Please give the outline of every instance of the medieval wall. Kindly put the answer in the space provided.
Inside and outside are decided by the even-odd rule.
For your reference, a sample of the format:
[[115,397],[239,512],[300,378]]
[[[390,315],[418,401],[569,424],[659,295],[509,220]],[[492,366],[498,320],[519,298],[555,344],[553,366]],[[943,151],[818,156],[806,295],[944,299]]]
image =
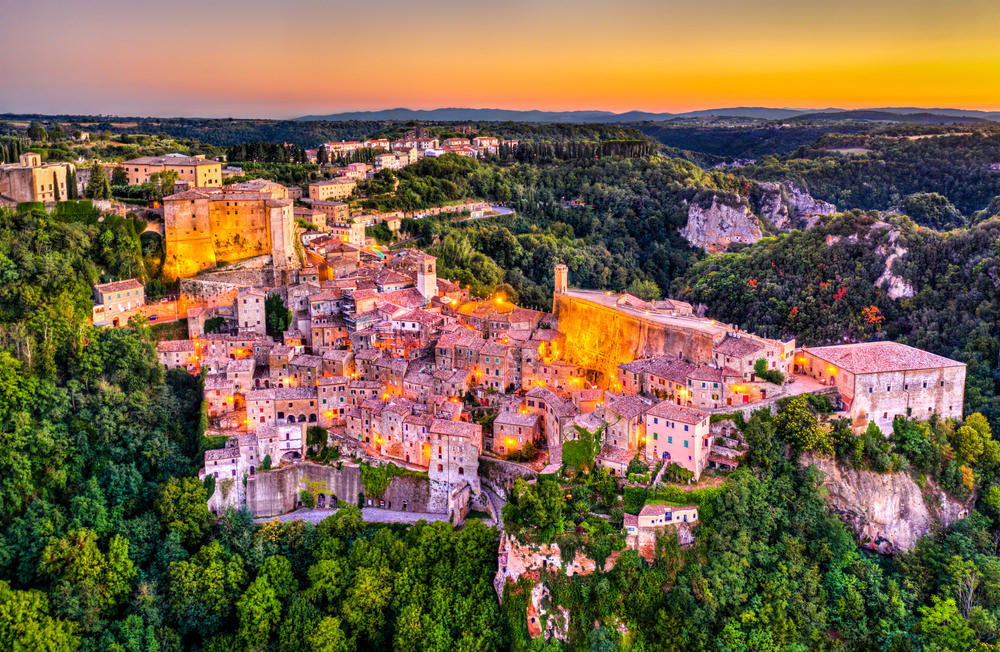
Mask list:
[[601,373],[608,377],[616,375],[619,363],[661,355],[680,356],[694,363],[708,363],[712,361],[713,339],[712,334],[659,323],[567,295],[555,293],[553,309],[558,320],[558,330],[566,335],[565,358],[569,362]]
[[[327,507],[341,500],[356,506],[359,494],[366,494],[359,467],[345,465],[339,470],[334,467],[307,463],[300,463],[265,472],[259,472],[252,478],[247,478],[246,493],[246,505],[255,516],[268,517],[287,513],[297,508],[302,490],[306,490],[318,499],[321,494]],[[399,511],[419,512],[444,513],[447,508],[447,496],[443,497],[444,510],[435,511],[431,508],[432,498],[431,483],[424,477],[394,477],[381,499],[386,509]]]
[[213,249],[217,261],[221,263],[236,261],[260,255],[270,254],[270,217],[264,201],[255,199],[247,201],[221,200],[209,202],[209,215]]

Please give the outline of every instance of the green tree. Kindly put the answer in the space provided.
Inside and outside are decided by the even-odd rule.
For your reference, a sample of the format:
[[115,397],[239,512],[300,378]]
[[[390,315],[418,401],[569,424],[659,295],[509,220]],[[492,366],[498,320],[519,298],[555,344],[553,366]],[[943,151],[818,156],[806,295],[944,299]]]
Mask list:
[[54,593],[57,611],[81,622],[86,628],[91,630],[97,626],[101,614],[106,614],[128,594],[131,588],[131,583],[137,572],[128,554],[129,545],[127,540],[117,535],[111,539],[107,553],[103,553],[98,546],[96,534],[91,530],[84,528],[70,531],[63,537],[50,539],[42,554],[40,570],[52,578],[55,585]]
[[117,166],[112,170],[111,183],[112,186],[128,186],[128,174],[123,166]]
[[86,197],[93,199],[111,199],[111,185],[108,179],[103,166],[100,164],[95,164],[91,169],[91,175],[86,187]]
[[250,586],[235,605],[239,620],[239,626],[237,636],[246,649],[261,649],[265,647],[272,633],[277,629],[281,616],[281,603],[267,576],[262,574]]
[[351,645],[342,630],[340,618],[328,617],[323,618],[309,637],[309,652],[347,652],[352,649],[356,649]]
[[189,545],[198,545],[206,534],[213,517],[207,506],[206,488],[203,483],[192,477],[185,478],[171,478],[161,486],[154,504],[158,517],[165,527],[179,534],[183,542]]
[[3,649],[24,652],[39,650],[75,652],[80,646],[80,639],[76,636],[77,624],[51,617],[49,613],[49,602],[45,594],[35,590],[25,591],[12,591],[7,581],[0,581],[0,645]]
[[273,337],[278,337],[289,328],[292,318],[292,313],[287,307],[279,294],[275,293],[267,297],[265,304],[265,311],[266,327],[267,333]]
[[830,446],[826,431],[821,427],[815,415],[810,408],[808,401],[804,395],[798,395],[789,399],[774,418],[775,434],[791,446],[794,451],[800,453],[814,450],[821,453],[830,451]]
[[43,141],[47,139],[47,132],[43,125],[36,121],[32,121],[29,126],[27,133],[28,137],[33,141]]
[[943,652],[972,649],[975,638],[975,633],[968,623],[959,613],[954,598],[942,599],[935,595],[932,599],[932,605],[920,607],[920,629],[927,641],[931,650]]

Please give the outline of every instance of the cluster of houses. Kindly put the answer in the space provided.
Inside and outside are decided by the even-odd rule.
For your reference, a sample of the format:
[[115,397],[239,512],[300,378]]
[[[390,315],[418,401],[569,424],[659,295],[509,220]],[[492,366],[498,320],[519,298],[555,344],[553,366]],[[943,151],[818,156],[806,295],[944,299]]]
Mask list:
[[[630,295],[568,290],[566,265],[556,266],[556,298],[578,296],[624,314],[668,321],[672,329],[711,336],[711,346],[694,356],[678,350],[651,357],[622,360],[611,378],[581,364],[573,339],[561,330],[557,315],[520,307],[501,297],[471,299],[466,288],[437,276],[435,258],[413,248],[387,251],[371,248],[364,235],[366,216],[350,216],[346,203],[318,199],[307,209],[293,210],[315,230],[297,229],[297,236],[311,256],[309,266],[284,270],[274,285],[243,284],[227,303],[187,308],[188,339],[160,342],[157,351],[164,366],[205,373],[204,393],[211,434],[227,436],[227,448],[207,452],[204,471],[223,479],[255,474],[267,457],[272,466],[304,458],[310,426],[325,428],[329,442],[356,454],[427,471],[431,480],[455,488],[467,482],[478,494],[478,459],[486,450],[497,456],[523,455],[536,449],[550,465],[561,462],[562,444],[577,437],[580,428],[604,434],[596,463],[623,477],[633,459],[648,464],[679,465],[697,479],[709,465],[735,466],[738,462],[734,430],[719,415],[769,403],[789,393],[789,382],[778,385],[758,376],[760,361],[769,369],[836,394],[835,401],[859,429],[872,420],[886,431],[895,416],[962,416],[965,365],[891,342],[796,349],[795,343],[768,339],[697,316],[691,306],[675,299],[648,303]],[[124,324],[123,317],[144,303],[141,283],[124,281],[98,287],[94,321]],[[293,314],[287,331],[268,334],[267,301],[276,294]],[[486,433],[472,413],[496,415]]]

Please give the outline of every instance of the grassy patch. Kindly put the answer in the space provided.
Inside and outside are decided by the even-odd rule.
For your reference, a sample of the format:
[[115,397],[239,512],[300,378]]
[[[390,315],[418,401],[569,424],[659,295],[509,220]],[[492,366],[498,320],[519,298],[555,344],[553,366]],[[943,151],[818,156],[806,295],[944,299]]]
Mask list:
[[186,318],[172,322],[155,323],[150,325],[150,336],[158,342],[172,340],[180,340],[188,338],[188,321]]

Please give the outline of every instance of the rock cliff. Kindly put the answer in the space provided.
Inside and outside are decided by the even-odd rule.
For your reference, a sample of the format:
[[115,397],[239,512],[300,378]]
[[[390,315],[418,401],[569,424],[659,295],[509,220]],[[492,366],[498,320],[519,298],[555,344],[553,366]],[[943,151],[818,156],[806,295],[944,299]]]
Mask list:
[[928,479],[926,490],[922,490],[907,473],[879,473],[855,470],[840,464],[831,458],[808,455],[802,461],[817,467],[825,476],[823,483],[831,506],[854,531],[865,546],[886,553],[912,550],[918,539],[928,533],[933,525],[939,523],[945,526],[968,515],[969,505],[950,498],[936,485]]
[[819,217],[836,213],[836,205],[813,198],[809,193],[790,182],[783,183],[759,183],[760,196],[758,202],[759,214],[780,229],[787,229],[803,226],[810,229]]
[[679,231],[692,245],[701,247],[712,254],[725,250],[733,243],[744,243],[749,244],[760,240],[762,233],[758,219],[743,202],[721,201],[719,195],[712,195],[711,206],[705,207],[702,202],[695,201],[689,205],[687,224]]

